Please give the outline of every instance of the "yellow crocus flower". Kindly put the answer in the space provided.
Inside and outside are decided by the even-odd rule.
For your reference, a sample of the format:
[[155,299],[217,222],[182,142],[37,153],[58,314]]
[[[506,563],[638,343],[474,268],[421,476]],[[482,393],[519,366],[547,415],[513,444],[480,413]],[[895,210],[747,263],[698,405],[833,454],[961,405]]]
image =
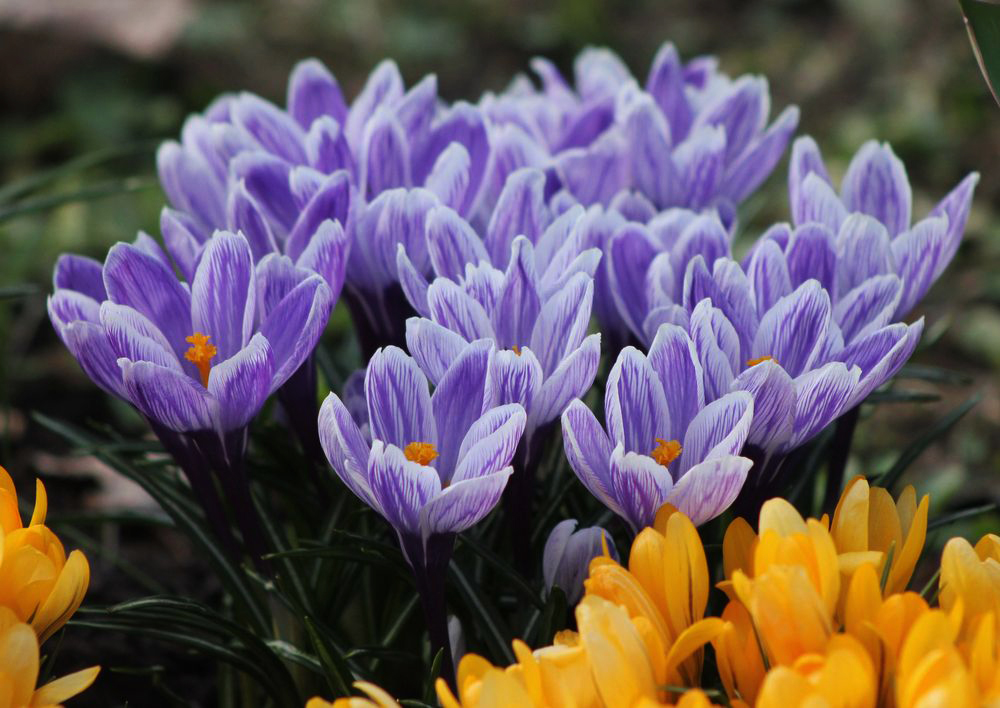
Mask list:
[[99,666],[85,669],[52,681],[40,688],[35,689],[39,671],[39,641],[34,630],[27,624],[22,622],[10,608],[0,607],[0,708],[57,708],[60,703],[82,692],[92,684],[99,672]]
[[939,604],[943,610],[950,611],[960,599],[964,611],[965,627],[968,631],[979,617],[989,612],[1000,618],[1000,540],[995,535],[990,534],[982,539],[974,548],[967,540],[958,537],[950,539],[945,545],[942,556],[941,564]]
[[931,610],[917,619],[902,646],[897,669],[896,682],[896,708],[914,708],[918,706],[939,705],[951,708],[971,708],[984,705],[974,678],[955,644],[961,622],[961,602],[956,610],[949,614],[941,610]]
[[741,696],[752,704],[756,697],[765,673],[765,668],[758,641],[749,612],[739,601],[731,601],[725,607],[721,617],[725,624],[723,630],[712,642],[715,651],[718,670],[728,696]]
[[871,708],[876,705],[877,685],[875,671],[864,647],[849,635],[838,634],[831,637],[822,654],[807,654],[799,657],[792,666],[780,666],[770,670],[765,678],[755,705],[759,708],[789,708],[831,706],[841,706],[845,708]]
[[44,524],[47,511],[47,498],[44,487],[40,480],[36,482],[36,504],[28,527],[24,527],[18,510],[17,494],[12,480],[6,471],[0,466],[0,606],[10,608],[21,621],[29,622],[42,643],[63,625],[80,605],[89,585],[90,570],[86,557],[79,551],[74,551],[67,557],[61,541]]
[[893,549],[890,568],[884,591],[886,595],[902,592],[906,589],[924,545],[927,528],[929,496],[924,494],[918,506],[914,487],[908,485],[894,503],[887,489],[870,486],[863,476],[857,476],[849,483],[842,494],[834,513],[831,530],[845,576],[845,587],[854,569],[860,564],[875,559],[874,552],[879,554],[876,568],[880,577],[890,549]]

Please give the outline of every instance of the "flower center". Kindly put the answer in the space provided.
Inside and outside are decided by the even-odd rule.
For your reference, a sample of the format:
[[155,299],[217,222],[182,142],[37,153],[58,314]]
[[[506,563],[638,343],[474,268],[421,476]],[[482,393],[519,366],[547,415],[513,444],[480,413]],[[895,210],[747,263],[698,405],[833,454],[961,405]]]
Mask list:
[[765,355],[760,357],[748,360],[746,364],[748,368],[755,366],[766,361],[774,361],[778,364],[777,360],[770,356]]
[[403,450],[405,458],[411,461],[426,466],[439,455],[433,444],[424,442],[411,442]]
[[657,446],[651,451],[650,455],[657,463],[666,467],[678,457],[679,457],[682,451],[682,447],[678,440],[672,440],[668,441],[663,439],[656,438]]
[[211,365],[210,360],[217,355],[217,349],[213,344],[209,343],[210,335],[206,335],[200,332],[195,332],[184,340],[192,345],[185,354],[185,359],[194,363],[198,370],[203,384],[207,389]]

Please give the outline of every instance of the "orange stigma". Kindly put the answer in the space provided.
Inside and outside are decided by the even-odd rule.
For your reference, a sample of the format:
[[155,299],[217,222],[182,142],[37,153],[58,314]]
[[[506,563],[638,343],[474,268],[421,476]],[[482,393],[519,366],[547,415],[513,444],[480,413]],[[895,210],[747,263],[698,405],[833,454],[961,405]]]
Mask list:
[[678,440],[672,440],[668,441],[663,439],[656,438],[657,446],[651,451],[650,455],[657,463],[666,467],[676,459],[682,453],[682,447]]
[[766,361],[775,361],[775,363],[779,363],[772,356],[768,356],[764,356],[748,360],[746,364],[748,368],[755,366]]
[[515,345],[511,347],[511,350],[516,354],[514,355],[520,356],[521,354],[521,350],[519,346]]
[[406,459],[424,466],[429,465],[438,455],[438,454],[433,444],[424,442],[411,442],[403,450]]
[[206,335],[200,332],[196,332],[186,338],[186,341],[192,345],[185,354],[185,359],[194,363],[198,369],[203,385],[207,388],[209,379],[209,375],[211,368],[211,359],[217,355],[217,349],[213,344],[209,343],[210,335]]

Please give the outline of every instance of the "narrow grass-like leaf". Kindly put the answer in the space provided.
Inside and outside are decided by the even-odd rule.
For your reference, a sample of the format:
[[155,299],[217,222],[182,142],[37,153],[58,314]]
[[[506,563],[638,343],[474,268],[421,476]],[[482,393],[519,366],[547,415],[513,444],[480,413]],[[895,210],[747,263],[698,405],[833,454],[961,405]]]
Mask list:
[[939,516],[932,521],[928,523],[927,531],[931,531],[951,524],[964,519],[973,517],[994,511],[998,509],[997,503],[992,502],[985,504],[961,510],[945,515]]
[[82,188],[71,192],[35,197],[14,203],[6,207],[0,208],[0,223],[31,214],[45,211],[65,204],[95,200],[117,195],[137,192],[156,188],[159,184],[154,178],[132,177],[121,180],[113,180]]
[[917,403],[936,402],[942,398],[939,394],[928,392],[904,390],[888,390],[886,391],[878,391],[868,396],[865,400],[866,403],[876,404],[913,403]]
[[1000,42],[1000,4],[990,0],[959,0],[965,18],[966,26],[978,64],[996,101],[1000,103]]
[[977,393],[955,408],[938,421],[922,435],[912,442],[899,456],[891,468],[877,479],[877,485],[891,490],[895,484],[913,461],[936,440],[945,434],[966,414],[981,400],[981,394]]
[[967,373],[935,366],[914,364],[910,363],[903,366],[896,375],[895,379],[908,379],[919,380],[950,385],[967,385],[973,382],[973,377]]
[[534,589],[529,585],[519,573],[502,559],[468,534],[458,536],[461,543],[469,548],[491,566],[501,573],[521,595],[539,609],[544,608],[545,604]]
[[327,643],[311,618],[307,616],[302,619],[307,633],[322,667],[325,678],[335,696],[347,696],[351,694],[350,685],[355,678],[338,650]]
[[501,628],[502,624],[498,614],[477,588],[473,587],[458,565],[453,561],[449,566],[449,573],[458,591],[470,612],[477,620],[477,626],[481,629],[495,659],[510,665],[516,661],[509,644],[508,634]]

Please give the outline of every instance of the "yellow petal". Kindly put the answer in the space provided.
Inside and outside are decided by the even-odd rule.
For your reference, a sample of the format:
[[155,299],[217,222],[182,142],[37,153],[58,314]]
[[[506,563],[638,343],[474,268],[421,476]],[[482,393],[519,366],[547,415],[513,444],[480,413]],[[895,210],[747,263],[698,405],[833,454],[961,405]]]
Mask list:
[[30,522],[28,526],[43,525],[47,514],[47,496],[45,488],[41,480],[36,478],[36,496],[34,510]]
[[763,535],[766,530],[774,530],[782,536],[789,536],[794,533],[807,533],[806,523],[797,510],[787,501],[781,498],[774,498],[765,502],[761,508],[758,529],[759,534]]
[[[443,708],[461,708],[461,705],[452,692],[445,680],[441,678],[437,678],[435,682],[435,689],[439,702]],[[313,706],[307,706],[307,708],[313,708]],[[318,705],[316,708],[320,708]]]
[[991,558],[996,561],[1000,562],[1000,536],[993,534],[985,534],[975,546],[975,550],[980,559],[984,561]]
[[670,649],[666,658],[666,680],[670,685],[674,683],[675,672],[680,672],[679,678],[682,685],[693,686],[698,682],[699,676],[684,670],[683,662],[700,650],[703,646],[719,636],[725,627],[725,622],[718,618],[713,617],[700,620],[682,632]]
[[642,697],[656,698],[658,693],[649,659],[644,643],[624,610],[600,597],[588,595],[577,606],[576,615],[581,640],[590,658],[594,681],[601,699],[608,708],[629,708]]
[[864,477],[856,476],[845,488],[835,509],[831,530],[837,549],[840,553],[869,550],[869,503],[870,493],[869,486]]
[[741,570],[748,574],[753,572],[752,561],[754,553],[754,548],[757,542],[757,536],[748,522],[740,516],[731,522],[726,531],[723,542],[723,558],[725,578],[731,578],[734,570]]
[[19,707],[30,705],[39,671],[39,656],[38,641],[33,630],[27,624],[19,623],[7,628],[0,636],[0,676],[6,676],[11,683],[11,706]]
[[924,495],[919,505],[909,516],[908,522],[903,525],[905,535],[902,547],[897,546],[895,551],[889,576],[886,587],[886,594],[903,592],[909,583],[925,544],[928,520],[929,502],[929,495]]
[[90,573],[89,564],[82,552],[73,550],[62,569],[54,585],[33,619],[31,624],[39,634],[40,643],[44,641],[65,624],[80,606],[89,586]]
[[37,690],[32,701],[32,706],[39,706],[56,705],[77,695],[90,687],[100,672],[100,666],[94,666],[62,677],[52,681]]

